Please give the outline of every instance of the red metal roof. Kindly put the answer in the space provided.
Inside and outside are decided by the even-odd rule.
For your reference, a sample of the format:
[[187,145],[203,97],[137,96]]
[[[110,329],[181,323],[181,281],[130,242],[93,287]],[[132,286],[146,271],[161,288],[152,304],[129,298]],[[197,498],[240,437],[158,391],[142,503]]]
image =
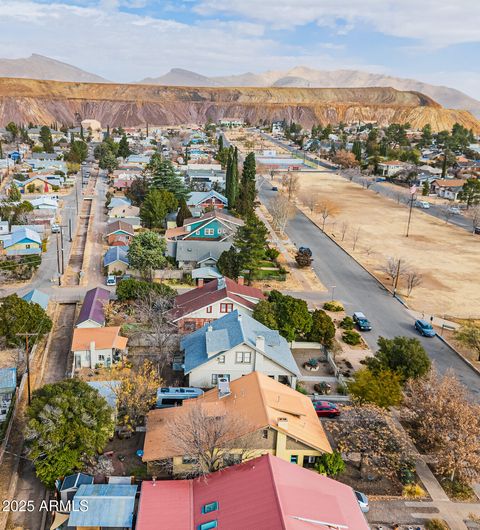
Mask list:
[[[351,530],[369,530],[368,525],[359,507],[352,488],[339,482],[267,454],[249,461],[211,474],[206,477],[192,480],[158,481],[155,486],[148,482],[143,482],[136,530],[156,530],[160,528],[187,530],[216,519],[221,530],[277,530],[281,529],[292,530],[331,529],[331,525],[342,525]],[[202,506],[215,501],[219,509],[202,515]]]
[[[193,289],[176,297],[174,306],[169,313],[170,318],[175,321],[186,315],[226,298],[230,298],[238,303],[253,309],[255,303],[247,299],[252,298],[257,300],[261,300],[265,298],[261,290],[256,288],[239,284],[227,277],[220,279],[216,279],[205,284],[204,286]],[[225,285],[222,287],[223,280]]]

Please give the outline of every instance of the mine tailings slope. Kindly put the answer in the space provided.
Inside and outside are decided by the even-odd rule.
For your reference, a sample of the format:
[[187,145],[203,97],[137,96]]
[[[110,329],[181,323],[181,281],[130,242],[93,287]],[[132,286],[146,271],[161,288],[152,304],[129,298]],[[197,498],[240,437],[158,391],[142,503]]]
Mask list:
[[480,134],[480,123],[467,111],[445,109],[429,97],[417,92],[401,91],[387,87],[361,88],[250,88],[172,87],[152,85],[92,83],[78,83],[9,78],[0,78],[0,126],[9,122],[42,124],[55,122],[69,125],[86,118],[97,118],[103,125],[118,126],[138,126],[148,123],[154,125],[170,125],[190,123],[203,123],[210,119],[215,121],[223,117],[243,119],[253,124],[278,120],[294,121],[308,128],[315,124],[365,122],[375,122],[382,126],[392,123],[410,123],[413,128],[420,128],[429,123],[434,131],[450,129],[456,122]]

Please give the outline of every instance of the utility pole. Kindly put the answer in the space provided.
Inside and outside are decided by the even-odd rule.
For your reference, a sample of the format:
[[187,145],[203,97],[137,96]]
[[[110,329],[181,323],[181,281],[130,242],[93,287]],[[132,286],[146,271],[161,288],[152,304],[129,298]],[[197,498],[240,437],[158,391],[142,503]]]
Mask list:
[[400,275],[401,259],[398,260],[397,268],[394,285],[393,294],[394,298],[396,296],[396,292],[398,284],[399,277]]
[[72,220],[70,216],[68,221],[69,233],[69,242],[72,242]]
[[31,392],[30,369],[30,360],[29,341],[29,337],[37,335],[36,333],[18,333],[15,335],[25,337],[26,364],[27,374],[27,387],[28,401],[28,405],[32,404],[31,403]]
[[62,274],[64,274],[64,246],[63,231],[63,227],[64,226],[60,225],[60,230],[61,248],[61,264]]
[[410,204],[408,220],[406,233],[406,237],[410,236],[409,235],[409,231],[412,213],[413,205],[413,203],[416,197],[417,187],[415,184],[414,185],[410,187],[410,196],[411,194],[410,200]]
[[61,275],[60,256],[60,248],[59,239],[59,235],[58,232],[56,236],[57,250],[57,268],[59,276],[58,281],[59,287],[61,284]]

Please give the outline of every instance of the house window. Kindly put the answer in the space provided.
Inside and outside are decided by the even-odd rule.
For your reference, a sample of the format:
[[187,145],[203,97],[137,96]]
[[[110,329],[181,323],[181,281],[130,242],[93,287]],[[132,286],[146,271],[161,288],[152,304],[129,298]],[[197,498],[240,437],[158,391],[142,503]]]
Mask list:
[[290,460],[291,463],[294,464],[298,464],[298,455],[291,455]]
[[216,528],[217,528],[218,524],[217,525],[217,520],[212,520],[214,521],[211,521],[198,525],[197,530],[210,530]]
[[208,306],[206,309],[207,314],[208,313],[212,313],[212,306]]
[[197,463],[197,459],[195,457],[183,456],[182,459],[182,464],[187,465],[195,464]]
[[231,303],[221,303],[220,306],[220,312],[223,313],[228,313],[233,311],[233,304]]
[[224,364],[225,362],[225,355],[219,355],[217,359],[219,364]]
[[216,501],[209,503],[204,505],[202,508],[202,514],[206,514],[210,513],[219,509],[219,503]]
[[26,249],[30,249],[31,247],[31,245],[30,244],[26,244],[25,247]]
[[228,381],[230,381],[230,375],[228,374],[212,374],[212,379],[211,377],[212,385],[217,385],[218,381],[218,378],[221,377],[227,378]]
[[251,352],[236,352],[236,363],[239,364],[247,364],[251,363]]
[[205,231],[205,235],[214,235],[215,231],[213,228],[206,228]]
[[99,361],[103,361],[105,360],[105,356],[101,354],[98,355],[98,359]]
[[262,436],[264,439],[268,439],[268,433],[269,433],[268,429],[264,429],[262,432]]

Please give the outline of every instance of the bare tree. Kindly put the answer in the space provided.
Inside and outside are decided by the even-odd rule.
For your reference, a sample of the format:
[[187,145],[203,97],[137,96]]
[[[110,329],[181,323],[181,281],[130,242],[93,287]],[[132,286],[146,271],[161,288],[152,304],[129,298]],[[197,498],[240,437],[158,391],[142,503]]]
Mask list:
[[310,192],[306,192],[302,194],[301,199],[304,204],[308,207],[311,213],[315,212],[318,204],[319,198],[318,194],[316,193]]
[[[186,476],[201,476],[253,457],[256,453],[254,439],[256,428],[240,415],[233,413],[226,414],[224,409],[219,407],[217,413],[199,400],[181,408],[167,424],[167,430],[166,443],[173,448],[173,453],[186,459],[190,464],[188,471],[184,471]],[[172,462],[164,462],[164,466],[171,467]]]
[[324,232],[325,228],[326,221],[328,217],[336,215],[340,210],[337,204],[332,201],[328,199],[323,199],[318,204],[318,210],[323,220],[322,229]]
[[356,246],[360,235],[360,228],[357,228],[353,235],[353,246],[352,250],[355,251]]
[[289,219],[293,217],[295,213],[295,209],[292,204],[287,197],[282,194],[277,194],[274,198],[270,200],[269,205],[269,210],[272,217],[272,222],[275,228],[276,228],[283,234],[287,223]]
[[282,185],[286,192],[289,200],[292,200],[296,195],[299,189],[299,179],[298,174],[289,171],[282,176]]
[[404,196],[404,193],[401,191],[395,191],[394,193],[394,197],[396,200],[398,205],[399,204],[401,203]]
[[375,254],[375,252],[374,248],[370,245],[367,247],[365,247],[364,251],[367,256],[368,257],[369,257],[374,254]]
[[423,281],[423,277],[421,273],[414,269],[410,269],[405,270],[404,275],[407,285],[407,296],[409,296],[414,288],[420,285]]
[[349,226],[347,222],[343,221],[341,227],[341,233],[342,237],[341,240],[344,241],[345,237],[347,231]]
[[388,257],[382,269],[391,279],[393,285],[397,276],[397,273],[401,275],[403,271],[399,271],[401,260],[400,258]]
[[178,332],[175,326],[169,321],[167,313],[172,306],[172,299],[157,293],[151,292],[134,303],[134,309],[139,325],[135,332],[137,336],[141,337],[146,340],[151,348],[149,355],[156,364],[158,372],[160,375],[167,364],[173,357],[173,355],[178,348]]
[[454,214],[448,205],[444,206],[443,206],[440,211],[442,217],[445,221],[445,223],[448,223],[451,218],[452,218]]

